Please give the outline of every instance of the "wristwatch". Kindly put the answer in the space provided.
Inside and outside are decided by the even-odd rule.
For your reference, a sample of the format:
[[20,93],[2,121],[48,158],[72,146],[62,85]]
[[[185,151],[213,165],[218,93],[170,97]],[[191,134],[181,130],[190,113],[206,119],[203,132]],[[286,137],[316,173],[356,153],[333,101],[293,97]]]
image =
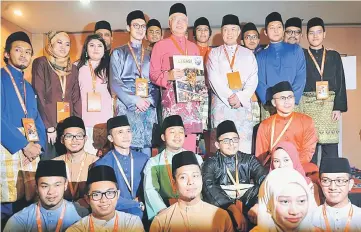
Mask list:
[[139,202],[139,207],[141,210],[144,206],[144,203],[143,202]]
[[[47,128],[47,133],[54,133],[56,131],[55,127],[49,127],[51,128]],[[53,130],[51,131],[48,130],[50,129],[53,128]]]

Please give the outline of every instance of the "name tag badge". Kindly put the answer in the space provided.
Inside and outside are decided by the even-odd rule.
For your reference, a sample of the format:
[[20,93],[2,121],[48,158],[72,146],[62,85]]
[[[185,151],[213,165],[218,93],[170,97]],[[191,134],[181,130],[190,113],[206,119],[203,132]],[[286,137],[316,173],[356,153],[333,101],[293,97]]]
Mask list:
[[252,102],[258,102],[258,99],[255,93],[254,93],[251,98]]
[[70,106],[69,102],[57,102],[57,121],[58,123],[69,117],[70,117]]
[[87,95],[87,111],[90,112],[100,112],[101,110],[101,93],[97,92],[88,92]]
[[135,81],[136,89],[136,96],[141,96],[139,97],[147,98],[148,96],[148,83],[147,79],[143,78],[136,78],[136,83]]
[[22,118],[22,121],[25,132],[25,135],[26,137],[29,142],[38,142],[40,140],[38,134],[35,124],[35,123],[34,119],[30,118]]
[[238,90],[242,88],[242,85],[240,73],[238,71],[236,72],[227,73],[228,84],[230,89],[234,90]]
[[329,98],[329,90],[328,81],[317,81],[316,84],[316,96],[318,100],[324,100]]

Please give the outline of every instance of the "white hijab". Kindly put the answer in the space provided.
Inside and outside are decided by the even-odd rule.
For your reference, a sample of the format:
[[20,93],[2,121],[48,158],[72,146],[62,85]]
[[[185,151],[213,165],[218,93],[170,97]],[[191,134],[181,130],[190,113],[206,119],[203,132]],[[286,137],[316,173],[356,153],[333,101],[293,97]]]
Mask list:
[[282,229],[276,224],[274,220],[276,217],[276,211],[275,204],[278,197],[287,185],[291,183],[297,183],[305,190],[309,205],[307,214],[301,223],[300,222],[299,231],[307,231],[312,229],[311,218],[313,210],[317,207],[314,196],[311,192],[309,187],[304,177],[298,172],[292,168],[279,168],[271,171],[263,182],[260,188],[259,193],[259,203],[258,216],[257,220],[258,222],[257,229],[260,229],[260,231],[282,231]]

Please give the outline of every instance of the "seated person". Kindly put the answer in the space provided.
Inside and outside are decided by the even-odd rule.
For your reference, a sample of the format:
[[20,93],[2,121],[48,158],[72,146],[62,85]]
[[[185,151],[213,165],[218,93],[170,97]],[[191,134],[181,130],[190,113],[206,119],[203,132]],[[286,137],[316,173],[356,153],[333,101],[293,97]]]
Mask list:
[[68,186],[68,182],[66,172],[66,167],[64,161],[46,160],[39,162],[35,175],[36,187],[39,197],[39,202],[30,205],[12,216],[7,223],[4,229],[5,232],[25,232],[48,231],[65,231],[67,228],[87,214],[78,213],[73,203],[63,199],[64,193]]
[[218,150],[214,156],[207,159],[202,166],[203,186],[203,196],[205,201],[218,207],[225,209],[229,211],[237,229],[246,230],[248,223],[246,216],[248,213],[248,219],[254,224],[256,224],[257,216],[257,204],[259,187],[266,176],[267,172],[265,168],[261,165],[254,155],[246,154],[238,151],[239,136],[235,124],[231,121],[227,120],[220,123],[217,128],[217,141],[214,143]]
[[110,166],[101,165],[92,168],[89,170],[87,182],[87,192],[85,198],[92,210],[91,214],[81,219],[69,228],[68,228],[66,232],[82,232],[87,231],[94,232],[108,231],[119,232],[123,231],[144,232],[143,225],[139,217],[134,215],[115,210],[119,196],[119,190],[117,185],[117,181],[114,170]]
[[299,158],[299,154],[296,148],[293,143],[284,141],[276,145],[272,152],[271,156],[271,160],[270,171],[271,171],[278,168],[286,168],[284,167],[292,168],[299,172],[305,179],[311,190],[311,191],[314,195],[317,205],[320,205],[320,200],[322,197],[322,193],[319,188],[319,184],[318,186],[319,181],[317,181],[317,183],[312,182],[310,178],[306,176],[305,172],[300,162]]
[[184,151],[175,155],[172,160],[172,165],[173,169],[172,174],[175,185],[179,193],[178,202],[174,204],[156,216],[153,221],[150,228],[150,232],[161,232],[165,231],[180,232],[186,231],[190,232],[225,231],[229,232],[234,230],[231,219],[226,211],[215,206],[207,203],[201,200],[202,182],[202,177],[200,167],[197,159],[194,153],[190,151]]
[[259,193],[258,224],[251,232],[268,232],[309,231],[311,232],[313,228],[311,224],[312,211],[316,208],[314,198],[304,177],[297,171],[291,168],[279,168],[269,173],[265,180],[262,184]]
[[313,226],[317,229],[314,231],[349,231],[356,232],[361,231],[361,209],[351,203],[348,197],[348,193],[353,188],[354,181],[351,177],[351,169],[348,160],[345,158],[323,158],[320,167],[320,182],[322,190],[326,198],[326,202],[314,211],[312,220]]

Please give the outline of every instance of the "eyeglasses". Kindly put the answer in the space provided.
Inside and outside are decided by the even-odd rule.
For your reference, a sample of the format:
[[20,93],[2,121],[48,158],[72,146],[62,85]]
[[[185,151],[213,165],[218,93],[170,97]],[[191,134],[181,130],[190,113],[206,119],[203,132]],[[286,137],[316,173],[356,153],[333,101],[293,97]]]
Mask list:
[[144,30],[145,28],[146,30],[146,24],[143,24],[141,25],[137,23],[134,23],[132,26],[136,29],[140,29],[140,28]]
[[333,180],[328,178],[322,178],[321,181],[321,185],[324,187],[329,187],[333,181],[334,183],[335,181],[336,186],[341,187],[345,186],[349,181],[349,179],[337,179]]
[[230,139],[232,138],[226,138],[222,140],[218,140],[224,144],[228,145],[229,144],[232,142],[233,143],[238,143],[239,142],[239,138],[235,138],[237,137]]
[[104,195],[107,199],[111,200],[109,199],[114,199],[116,196],[118,192],[117,190],[112,190],[114,191],[98,192],[93,192],[90,194],[88,194],[89,198],[90,196],[92,200],[96,201],[100,201],[103,197]]
[[282,96],[278,98],[274,98],[272,99],[277,99],[281,101],[282,102],[284,102],[288,100],[289,102],[289,100],[293,100],[294,99],[294,95],[292,95],[285,97],[286,96]]
[[84,134],[77,134],[75,135],[68,133],[64,135],[64,140],[73,140],[75,138],[77,140],[84,140],[85,136]]
[[301,30],[286,30],[285,33],[290,36],[294,34],[295,35],[297,36],[301,34]]
[[259,38],[258,35],[248,35],[244,38],[247,40],[257,40]]

